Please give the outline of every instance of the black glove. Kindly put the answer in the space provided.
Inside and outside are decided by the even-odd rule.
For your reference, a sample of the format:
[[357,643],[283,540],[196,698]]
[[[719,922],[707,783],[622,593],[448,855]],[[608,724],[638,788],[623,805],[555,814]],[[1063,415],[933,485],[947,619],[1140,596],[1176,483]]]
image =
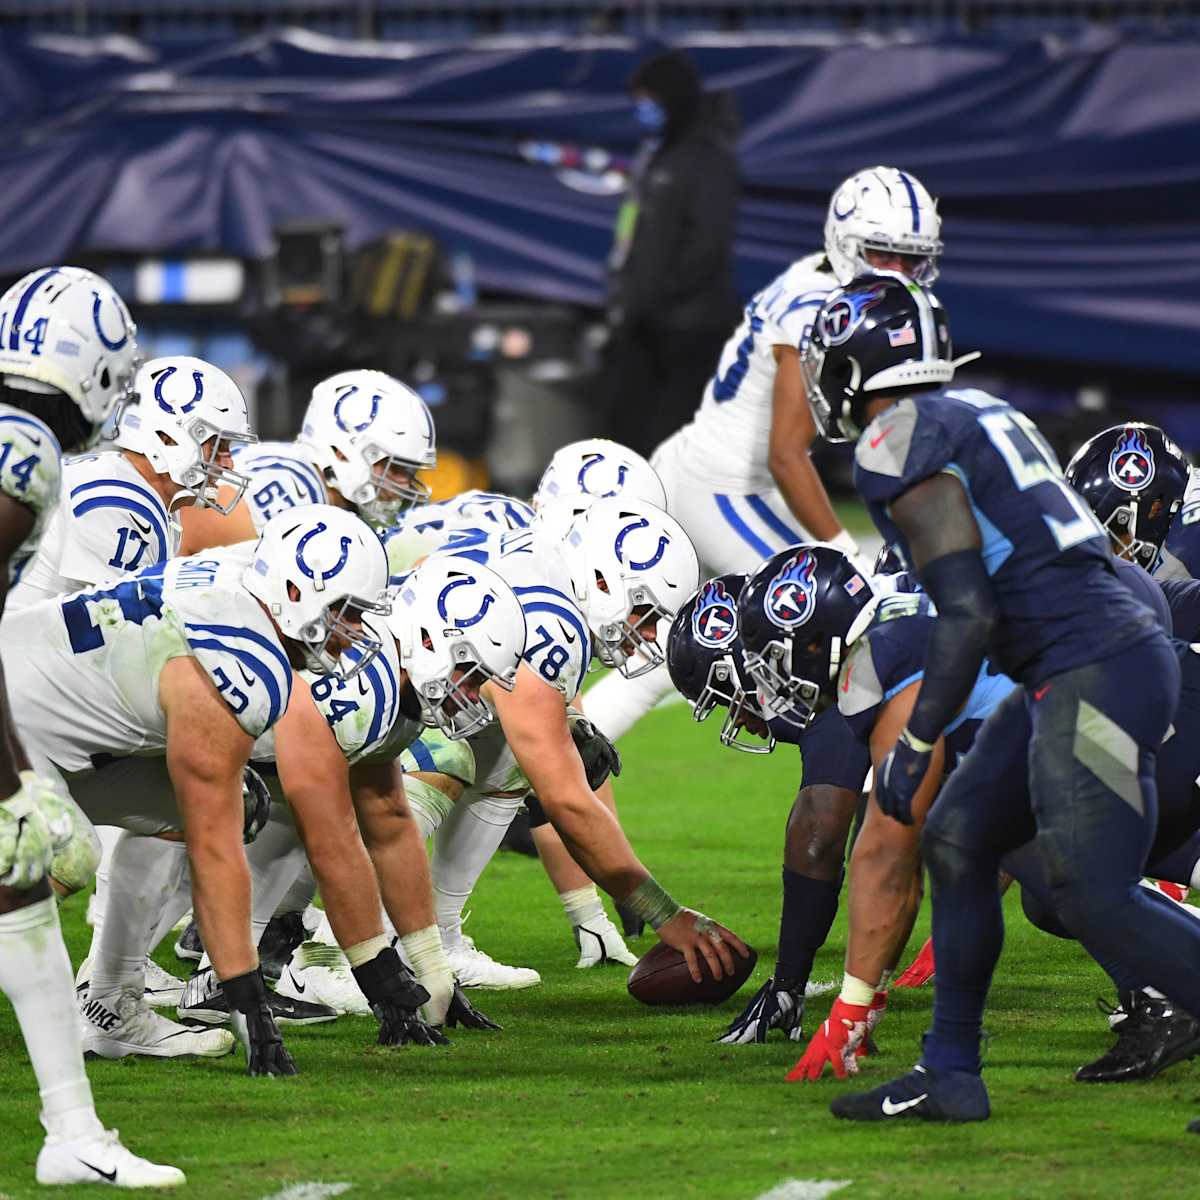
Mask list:
[[772,977],[764,983],[742,1012],[716,1040],[721,1043],[732,1044],[766,1043],[768,1031],[775,1028],[782,1029],[791,1041],[802,1040],[802,1022],[804,1011],[804,994],[802,989],[794,988]]
[[294,1061],[285,1047],[271,1011],[264,982],[259,967],[250,972],[221,982],[221,987],[230,1008],[231,1026],[246,1050],[248,1063],[248,1074],[252,1076],[290,1076],[298,1074]]
[[388,946],[373,959],[353,969],[354,976],[379,1023],[378,1045],[446,1045],[450,1042],[434,1027],[423,1023],[416,1010],[430,999],[430,995],[401,960],[394,948]]
[[609,776],[619,777],[621,770],[621,758],[615,746],[592,722],[582,715],[569,714],[569,724],[573,740],[583,763],[589,786],[593,791],[597,790]]
[[445,1021],[446,1027],[453,1028],[460,1025],[467,1029],[501,1030],[503,1027],[480,1012],[472,1005],[462,988],[456,981],[451,1002],[448,1009]]
[[243,840],[246,845],[251,844],[266,825],[271,812],[271,799],[268,787],[260,775],[250,765],[243,768],[242,793],[244,812]]

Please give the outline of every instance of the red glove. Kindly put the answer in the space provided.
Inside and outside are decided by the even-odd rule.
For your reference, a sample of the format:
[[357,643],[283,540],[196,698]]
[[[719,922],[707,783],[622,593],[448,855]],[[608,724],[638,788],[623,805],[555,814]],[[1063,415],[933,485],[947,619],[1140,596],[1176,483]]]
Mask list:
[[870,1006],[849,1005],[838,998],[834,1003],[830,1014],[811,1039],[803,1056],[786,1076],[787,1081],[816,1080],[820,1078],[827,1063],[832,1066],[835,1076],[840,1079],[846,1078],[848,1073],[857,1073],[858,1068],[854,1054],[866,1034]]
[[883,1018],[886,1012],[888,995],[886,991],[876,992],[867,1014],[866,1031],[865,1036],[854,1052],[856,1058],[862,1058],[878,1052],[872,1036],[873,1032]]
[[930,937],[925,943],[912,962],[893,982],[893,986],[900,988],[914,988],[923,986],[934,976],[935,970],[934,956],[932,939]]

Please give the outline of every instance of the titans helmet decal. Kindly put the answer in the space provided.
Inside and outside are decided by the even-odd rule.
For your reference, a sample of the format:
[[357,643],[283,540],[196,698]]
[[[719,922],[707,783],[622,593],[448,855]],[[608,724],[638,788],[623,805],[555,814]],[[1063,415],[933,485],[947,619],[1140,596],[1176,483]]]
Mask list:
[[825,308],[819,316],[819,324],[824,341],[829,345],[838,345],[848,340],[861,323],[867,311],[885,299],[886,290],[883,285],[877,285],[867,290],[848,293]]
[[718,579],[706,584],[698,597],[692,615],[692,629],[697,640],[706,647],[715,648],[726,646],[734,640],[737,634],[736,605],[722,582]]
[[801,626],[812,617],[816,606],[816,588],[814,577],[816,562],[812,554],[807,549],[789,558],[770,582],[764,595],[764,610],[769,620],[782,629],[791,630]]
[[1151,483],[1155,474],[1155,464],[1153,452],[1143,431],[1133,426],[1127,426],[1110,455],[1108,471],[1110,479],[1119,487],[1130,492],[1139,492]]

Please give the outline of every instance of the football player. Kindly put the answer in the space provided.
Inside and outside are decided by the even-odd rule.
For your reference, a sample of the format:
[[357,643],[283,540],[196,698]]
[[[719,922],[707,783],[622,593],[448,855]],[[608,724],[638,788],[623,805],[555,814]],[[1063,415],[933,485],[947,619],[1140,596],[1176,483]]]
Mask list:
[[[707,575],[747,571],[784,548],[807,540],[827,542],[854,556],[858,548],[835,514],[809,454],[818,434],[807,404],[798,364],[819,307],[831,290],[865,270],[884,268],[899,271],[926,286],[935,280],[943,247],[937,204],[914,175],[892,167],[880,166],[854,173],[832,193],[824,233],[824,250],[797,260],[749,301],[741,324],[730,338],[693,421],[657,448],[650,461],[665,485],[669,509],[691,536]],[[588,714],[612,739],[618,739],[669,691],[669,680],[661,673],[628,683],[616,677],[603,680],[588,694]]]
[[[5,687],[0,678],[0,703],[6,735],[0,744],[0,816],[0,987],[12,1002],[39,1086],[46,1137],[35,1170],[39,1183],[108,1182],[117,1186],[173,1186],[184,1182],[183,1172],[133,1156],[97,1119],[84,1066],[68,960],[48,876],[54,852],[71,853],[82,885],[96,865],[91,841],[79,838],[48,780],[34,773],[14,730]],[[0,602],[35,548],[60,492],[62,449],[83,448],[130,390],[139,357],[135,327],[122,300],[104,279],[78,268],[56,266],[28,274],[0,297]]]
[[678,905],[639,863],[615,818],[590,787],[567,721],[567,705],[574,700],[593,652],[604,664],[630,674],[663,661],[657,637],[658,621],[670,618],[697,581],[695,551],[676,522],[650,504],[618,497],[594,502],[559,541],[535,528],[499,535],[471,548],[449,547],[446,552],[462,560],[487,564],[510,583],[523,605],[528,630],[523,662],[511,693],[486,685],[482,691],[497,719],[489,726],[487,709],[439,726],[450,737],[471,737],[477,765],[475,782],[457,801],[427,815],[434,841],[433,876],[439,924],[456,975],[464,985],[516,986],[496,968],[512,972],[477,950],[462,933],[462,910],[475,882],[497,848],[510,820],[530,788],[587,876],[633,910],[685,956],[694,979],[701,979],[697,956],[703,955],[714,978],[732,968],[730,947],[743,954],[741,941],[708,918]]
[[[802,365],[815,418],[827,437],[855,439],[855,483],[885,541],[897,540],[938,611],[913,712],[876,774],[875,797],[883,814],[911,824],[913,799],[930,766],[935,745],[969,696],[990,643],[999,668],[1019,684],[989,717],[964,763],[951,777],[924,829],[922,847],[933,889],[933,935],[938,966],[933,1023],[914,1071],[869,1092],[838,1097],[833,1114],[856,1120],[983,1120],[990,1114],[978,1056],[983,1007],[1004,934],[997,878],[1002,855],[1032,839],[1049,870],[1055,912],[1095,957],[1126,960],[1152,987],[1170,991],[1193,1016],[1200,1011],[1200,928],[1184,914],[1155,906],[1138,883],[1153,834],[1155,754],[1170,724],[1179,692],[1179,663],[1155,616],[1119,582],[1104,533],[1084,502],[1063,480],[1055,458],[1030,420],[997,398],[972,390],[941,390],[954,376],[946,316],[936,300],[894,273],[863,277],[832,295],[822,307]],[[1031,805],[1017,815],[1002,783],[1011,773],[1027,774]]]
[[[52,511],[37,549],[12,592],[7,609],[14,611],[45,598],[114,583],[125,575],[161,563],[178,552],[178,512],[183,506],[216,504],[219,485],[231,484],[235,503],[246,483],[232,472],[231,447],[252,441],[245,402],[235,383],[223,371],[199,359],[177,356],[152,360],[141,366],[133,383],[133,400],[120,411],[117,448],[69,458],[63,464],[62,498]],[[111,854],[122,841],[116,869],[132,880],[183,872],[186,851],[180,840],[146,840],[103,827],[103,855],[95,876],[97,893],[92,948],[75,981],[86,988],[94,958],[100,963],[99,994],[108,995],[112,962],[100,953]],[[148,962],[148,992],[157,1003],[178,1003],[184,984]],[[182,1039],[170,1043],[182,1053]]]
[[715,703],[729,708],[720,741],[736,748],[752,747],[739,732],[768,737],[764,750],[777,741],[798,745],[802,763],[802,782],[787,821],[782,875],[783,895],[776,969],[719,1040],[732,1044],[764,1042],[770,1029],[779,1028],[793,1041],[801,1038],[805,993],[816,954],[827,938],[837,910],[847,838],[870,762],[835,707],[822,698],[819,712],[775,714],[763,707],[759,675],[772,674],[802,649],[825,659],[825,677],[835,673],[848,640],[869,618],[874,601],[872,586],[850,559],[832,546],[795,546],[768,559],[746,582],[734,575],[711,580],[677,616],[668,641],[668,659],[675,684],[693,703],[696,720],[704,719]]
[[[20,684],[23,701],[17,728],[32,759],[66,780],[72,797],[91,819],[148,833],[184,828],[197,915],[253,1073],[291,1074],[296,1071],[274,1024],[249,932],[250,887],[243,849],[242,777],[254,739],[279,722],[277,742],[289,731],[293,665],[337,675],[342,653],[358,646],[363,664],[376,648],[362,627],[363,613],[387,610],[379,599],[386,584],[386,558],[376,536],[351,514],[323,505],[269,523],[250,557],[232,553],[171,560],[105,588],[40,602],[14,614],[0,628],[5,665]],[[374,952],[359,967],[383,1007],[404,1009],[412,990],[395,960]],[[139,985],[128,1007],[94,1018],[110,1038],[145,1018]],[[345,944],[362,945],[356,923],[378,920],[378,899],[373,913],[332,914]],[[149,940],[139,935],[130,961],[140,968]],[[220,1032],[207,1052],[220,1052]],[[152,927],[155,913],[148,912],[141,923]]]

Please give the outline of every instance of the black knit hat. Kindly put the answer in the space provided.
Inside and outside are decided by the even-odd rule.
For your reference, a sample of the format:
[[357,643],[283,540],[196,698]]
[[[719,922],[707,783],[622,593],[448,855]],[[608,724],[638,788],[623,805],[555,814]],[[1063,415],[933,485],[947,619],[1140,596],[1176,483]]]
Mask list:
[[629,91],[641,90],[647,92],[659,102],[667,113],[669,126],[678,127],[691,119],[698,109],[702,90],[701,78],[692,60],[681,51],[668,51],[645,60],[636,68],[629,81]]

